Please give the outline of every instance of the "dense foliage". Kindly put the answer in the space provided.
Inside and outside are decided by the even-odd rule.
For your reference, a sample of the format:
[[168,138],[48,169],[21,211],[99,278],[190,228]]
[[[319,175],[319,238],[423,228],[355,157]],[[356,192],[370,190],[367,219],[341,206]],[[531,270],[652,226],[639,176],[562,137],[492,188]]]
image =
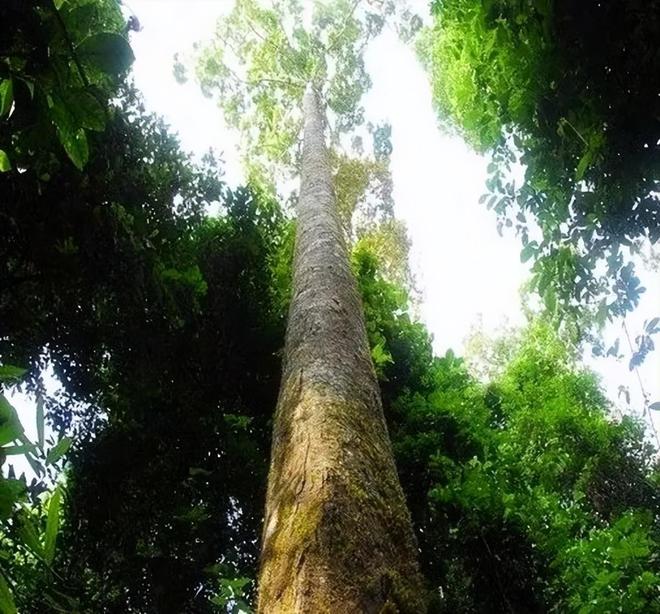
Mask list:
[[363,253],[358,261],[358,275],[365,298],[365,306],[399,470],[421,544],[423,569],[435,591],[434,612],[606,612],[657,612],[660,571],[657,558],[660,535],[660,477],[655,454],[644,438],[644,427],[628,419],[616,424],[608,419],[609,406],[592,374],[579,368],[565,345],[547,325],[534,322],[506,352],[513,357],[496,368],[501,374],[485,385],[470,375],[463,361],[450,352],[443,358],[434,358],[425,328],[409,319],[404,294],[379,276],[373,258]]
[[[406,294],[381,276],[377,259],[364,246],[354,253],[354,265],[364,297],[370,338],[401,475],[420,540],[425,572],[435,591],[434,611],[489,612],[495,604],[503,611],[599,611],[625,604],[625,612],[651,612],[657,603],[659,483],[639,427],[628,420],[616,425],[606,419],[607,405],[592,375],[579,370],[563,345],[546,326],[535,324],[511,350],[515,358],[500,366],[503,374],[486,386],[473,378],[454,354],[434,359],[428,333],[408,315]],[[101,393],[108,420],[82,430],[79,448],[73,457],[67,487],[67,508],[56,561],[60,583],[54,584],[82,611],[222,612],[230,596],[252,590],[242,579],[253,578],[267,465],[268,423],[276,395],[291,233],[273,208],[242,192],[224,195],[226,209],[219,220],[198,223],[185,253],[193,254],[206,288],[194,302],[183,298],[194,289],[179,294],[180,326],[150,328],[150,353],[140,352],[133,339],[126,349],[116,344],[105,364],[116,365],[117,374],[89,388]],[[34,600],[54,578],[37,574],[21,595],[32,611],[50,611],[45,603]]]
[[[433,5],[434,22],[422,39],[419,50],[430,71],[435,101],[443,121],[457,128],[477,150],[492,152],[486,201],[498,213],[500,226],[515,227],[523,242],[522,260],[534,259],[534,282],[551,313],[560,308],[564,316],[590,310],[599,324],[636,306],[642,289],[628,259],[647,241],[654,245],[660,238],[658,190],[660,153],[660,57],[656,51],[660,30],[660,6],[641,0],[610,1],[514,0],[437,0]],[[510,170],[518,164],[525,168],[522,184]]]
[[117,0],[40,0],[28,3],[17,0],[9,0],[0,6],[0,22],[3,26],[0,38],[0,173],[13,167],[34,169],[43,182],[57,171],[66,157],[81,170],[89,159],[89,132],[102,130],[109,114],[108,101],[115,91],[118,77],[123,74],[133,61],[133,53],[123,35],[132,24],[126,24]]
[[[269,449],[270,423],[279,381],[294,226],[276,202],[255,190],[227,187],[213,158],[194,164],[159,120],[145,113],[138,96],[114,77],[103,86],[117,99],[94,131],[82,125],[87,151],[85,165],[76,163],[51,118],[35,159],[23,158],[0,176],[0,383],[20,384],[37,398],[38,442],[28,442],[10,402],[0,395],[0,440],[3,475],[0,479],[0,612],[161,613],[239,611],[253,596]],[[428,331],[411,316],[408,296],[374,228],[353,246],[353,265],[363,297],[369,338],[399,470],[419,540],[423,568],[433,595],[431,612],[660,612],[660,472],[640,425],[629,419],[614,423],[595,377],[582,369],[552,328],[537,320],[517,336],[501,341],[488,383],[477,379],[454,353],[435,358]],[[51,4],[3,3],[39,28],[16,28],[35,48],[58,6],[74,34],[73,15],[117,8],[111,3],[67,0]],[[17,161],[27,126],[20,118],[21,98],[13,98],[14,111],[0,119],[0,145]],[[27,454],[36,474],[32,482],[7,470],[7,454]],[[60,395],[49,395],[45,380],[49,369],[63,386]],[[206,215],[210,203],[220,204],[217,218]],[[76,60],[70,56],[67,65],[77,80]],[[44,177],[41,159],[54,162]]]

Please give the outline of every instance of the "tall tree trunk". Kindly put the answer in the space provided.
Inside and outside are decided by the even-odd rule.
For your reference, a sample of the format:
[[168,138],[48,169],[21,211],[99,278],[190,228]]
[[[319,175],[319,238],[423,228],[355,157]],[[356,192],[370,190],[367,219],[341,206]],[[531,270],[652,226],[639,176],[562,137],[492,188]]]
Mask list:
[[258,610],[262,614],[351,614],[355,613],[424,612],[423,593],[416,561],[416,547],[408,513],[396,471],[365,330],[362,304],[352,272],[336,205],[325,139],[325,119],[317,93],[309,86],[304,99],[305,124],[292,299],[286,339],[283,377],[275,420],[261,558]]

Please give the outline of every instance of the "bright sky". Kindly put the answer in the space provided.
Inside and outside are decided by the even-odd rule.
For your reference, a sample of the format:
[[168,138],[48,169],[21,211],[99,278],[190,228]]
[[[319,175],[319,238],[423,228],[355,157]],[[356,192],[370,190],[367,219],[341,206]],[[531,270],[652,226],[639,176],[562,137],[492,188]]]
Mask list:
[[[492,334],[500,324],[524,324],[520,308],[519,289],[527,277],[527,266],[520,263],[518,240],[511,235],[498,236],[493,213],[477,202],[484,190],[487,161],[473,152],[458,138],[441,133],[433,110],[427,77],[411,49],[403,45],[392,32],[385,32],[367,51],[367,66],[374,84],[365,101],[369,119],[390,121],[393,131],[392,167],[397,216],[406,221],[412,241],[412,265],[422,292],[421,317],[434,337],[434,348],[439,355],[451,348],[460,353],[471,327],[481,318],[484,331]],[[211,148],[224,153],[226,177],[231,186],[240,183],[242,175],[235,134],[228,131],[214,102],[203,97],[194,81],[180,86],[172,76],[173,54],[190,50],[193,43],[211,36],[217,16],[231,8],[234,0],[131,0],[123,4],[137,16],[144,30],[131,38],[136,57],[134,75],[148,108],[162,115],[179,134],[184,149],[201,154]],[[607,392],[616,403],[619,384],[629,387],[636,411],[640,409],[640,385],[625,364],[609,359],[588,362],[602,377]],[[657,273],[640,275],[647,290],[637,311],[627,320],[630,331],[640,331],[644,320],[660,314],[660,281]],[[652,401],[660,401],[660,351],[653,353],[642,366],[641,377]],[[34,404],[21,395],[14,396],[29,435],[33,435]],[[427,0],[413,0],[418,12],[427,12]],[[606,332],[610,341],[622,334],[618,326]],[[660,429],[660,412],[655,412],[655,427]]]
[[[436,351],[443,352],[450,347],[459,349],[471,326],[482,313],[486,328],[493,328],[507,316],[513,323],[522,323],[517,290],[526,277],[526,267],[520,264],[518,243],[514,240],[504,240],[497,234],[493,216],[477,200],[484,190],[487,161],[469,150],[460,139],[441,134],[432,108],[428,81],[412,50],[400,43],[394,33],[387,31],[367,51],[367,66],[374,84],[365,101],[368,115],[373,120],[388,120],[393,126],[393,147],[392,165],[397,216],[405,220],[413,241],[412,263],[423,291],[422,317],[434,334]],[[172,56],[179,51],[188,51],[193,43],[209,37],[219,14],[231,8],[234,0],[132,0],[128,5],[137,15],[144,30],[131,39],[136,55],[134,75],[149,108],[161,113],[179,133],[184,148],[203,153],[210,147],[223,151],[229,183],[240,181],[241,175],[236,135],[225,127],[221,114],[213,102],[203,97],[194,82],[179,86],[172,76]]]
[[[498,236],[494,216],[477,202],[484,189],[487,160],[471,151],[460,139],[441,132],[432,106],[428,79],[411,49],[403,45],[390,30],[385,32],[367,51],[367,67],[374,83],[364,102],[371,120],[388,120],[393,126],[392,166],[397,216],[406,221],[413,244],[411,259],[423,296],[420,315],[434,336],[434,347],[439,354],[450,348],[460,352],[471,327],[481,318],[485,332],[493,332],[502,323],[522,324],[519,290],[529,270],[520,263],[518,239],[510,235]],[[240,182],[241,172],[237,152],[237,136],[227,129],[214,103],[202,96],[193,82],[180,87],[172,77],[172,57],[176,52],[189,51],[193,43],[211,36],[217,16],[231,8],[234,0],[133,0],[128,4],[138,17],[144,30],[132,38],[136,57],[134,75],[149,108],[161,113],[180,135],[183,147],[200,153],[211,147],[224,152],[228,182]],[[625,365],[609,359],[589,362],[603,377],[604,384],[615,401],[619,384],[629,386],[633,400],[639,398],[639,384]],[[641,330],[642,321],[660,314],[660,286],[656,276],[642,276],[648,289],[638,310],[628,320],[631,331]],[[654,353],[641,368],[644,384],[653,401],[660,398],[660,352]],[[413,1],[421,15],[427,11],[427,0]],[[607,333],[612,340],[621,334],[617,327]]]

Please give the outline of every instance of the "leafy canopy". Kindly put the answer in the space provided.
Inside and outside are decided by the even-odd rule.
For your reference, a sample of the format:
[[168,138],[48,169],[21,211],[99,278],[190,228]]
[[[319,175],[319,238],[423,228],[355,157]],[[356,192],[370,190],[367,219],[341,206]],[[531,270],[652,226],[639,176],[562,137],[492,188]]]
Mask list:
[[265,181],[277,177],[276,171],[296,166],[297,147],[302,125],[302,97],[308,84],[316,88],[322,96],[331,114],[335,138],[341,133],[350,131],[363,122],[363,110],[360,105],[362,94],[371,84],[364,65],[363,52],[369,39],[380,31],[384,22],[384,16],[362,10],[358,1],[342,0],[314,4],[313,9],[298,0],[284,0],[272,3],[268,9],[256,0],[238,0],[229,16],[219,20],[214,39],[198,51],[196,74],[205,93],[215,95],[228,123],[240,131],[244,141],[243,153],[251,180]]
[[[655,244],[660,238],[660,205],[658,198],[660,156],[660,60],[656,52],[660,29],[659,5],[638,0],[620,2],[539,0],[490,0],[478,3],[467,0],[436,0],[432,6],[434,22],[421,39],[419,49],[431,75],[434,99],[442,121],[456,128],[477,150],[492,153],[485,201],[499,216],[499,227],[513,227],[523,242],[522,261],[533,259],[533,284],[544,298],[548,312],[578,318],[586,309],[600,326],[610,317],[623,315],[637,304],[642,288],[628,259],[646,243]],[[516,183],[515,165],[524,167],[523,183]]]
[[[364,52],[370,40],[381,32],[387,19],[395,21],[399,29],[413,30],[420,25],[406,8],[391,1],[377,4],[351,0],[306,3],[290,0],[265,4],[254,0],[238,0],[229,15],[219,20],[213,40],[197,49],[195,72],[203,92],[216,98],[229,125],[239,130],[243,141],[242,151],[250,184],[270,193],[289,188],[298,171],[303,116],[302,99],[306,86],[314,87],[321,96],[331,131],[331,161],[339,211],[348,237],[356,241],[369,235],[372,245],[381,247],[381,254],[392,253],[390,270],[392,277],[412,284],[407,262],[408,241],[402,226],[393,221],[392,184],[389,165],[391,127],[365,122],[361,98],[371,84],[364,63]],[[181,79],[185,78],[185,67],[178,61],[174,71]],[[365,149],[365,138],[371,139],[372,146]]]
[[16,168],[34,168],[39,178],[44,182],[56,172],[63,162],[62,149],[70,161],[81,171],[89,159],[88,131],[102,131],[108,117],[108,101],[115,93],[118,77],[126,72],[133,60],[133,53],[124,35],[127,28],[117,0],[40,0],[33,2],[10,0],[0,6],[0,22],[6,25],[0,35],[0,172]]

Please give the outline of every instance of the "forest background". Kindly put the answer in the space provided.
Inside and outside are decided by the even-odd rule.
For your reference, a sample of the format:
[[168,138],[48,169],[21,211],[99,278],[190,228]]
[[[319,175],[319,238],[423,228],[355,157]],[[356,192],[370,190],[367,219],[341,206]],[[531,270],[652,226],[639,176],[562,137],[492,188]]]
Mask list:
[[[22,290],[4,297],[3,359],[28,369],[29,399],[19,414],[28,429],[37,420],[27,439],[40,442],[32,460],[47,467],[36,472],[49,484],[74,440],[66,484],[45,497],[42,484],[33,484],[29,499],[14,509],[15,482],[7,493],[2,606],[9,613],[15,600],[27,611],[115,611],[128,605],[136,611],[207,611],[245,608],[253,593],[254,544],[259,522],[265,458],[286,299],[290,229],[277,204],[235,187],[239,177],[229,135],[210,101],[176,98],[191,95],[196,85],[178,86],[171,79],[171,55],[187,37],[179,24],[167,35],[177,5],[158,3],[159,35],[171,45],[164,51],[147,38],[154,2],[132,5],[144,31],[132,33],[136,78],[153,108],[164,113],[198,155],[209,145],[225,150],[227,175],[222,179],[208,158],[202,172],[193,169],[163,127],[147,117],[133,94],[123,91],[124,110],[104,137],[98,116],[82,118],[92,146],[85,154],[79,131],[67,141],[67,120],[53,110],[58,137],[77,170],[64,166],[21,175],[9,169],[3,176],[10,198],[3,205],[16,225],[5,231],[10,275]],[[480,259],[481,249],[504,245],[479,200],[487,166],[453,136],[417,165],[421,134],[434,134],[430,97],[418,108],[378,84],[379,56],[370,62],[375,82],[371,107],[392,119],[392,164],[397,212],[407,220],[422,272],[417,284],[429,288],[419,309],[434,335],[435,360],[431,358],[431,342],[403,290],[390,282],[375,250],[359,244],[353,259],[365,302],[373,357],[380,379],[401,475],[422,547],[424,570],[434,589],[433,607],[440,611],[487,611],[496,602],[501,611],[651,611],[657,602],[657,478],[641,430],[629,421],[611,424],[603,418],[612,411],[591,377],[547,324],[533,322],[525,333],[506,332],[505,340],[472,349],[490,383],[479,382],[447,348],[459,347],[473,317],[457,301],[467,298],[475,313],[507,287],[512,293],[525,275],[516,241],[502,250],[507,260]],[[76,218],[62,214],[60,227],[40,227],[42,251],[18,242],[40,213],[11,208],[38,192],[62,206],[78,192]],[[398,91],[409,73],[415,76],[413,52],[392,39],[375,53],[407,56],[411,63],[387,75]],[[656,315],[643,310],[657,304],[657,287],[643,279],[649,289],[630,321],[637,326]],[[626,398],[617,387],[631,378],[626,359],[607,377],[616,403]],[[47,366],[63,384],[58,395],[40,375]],[[424,131],[394,119],[405,115],[429,120]],[[216,224],[202,222],[209,201],[221,215]],[[642,374],[658,372],[653,352],[640,367]],[[456,173],[451,164],[467,158],[474,173]],[[400,115],[378,107],[378,98],[406,109]],[[442,244],[429,268],[423,248]],[[106,220],[100,212],[109,192],[115,205]],[[445,226],[445,219],[466,221],[464,233]],[[139,295],[152,313],[145,318],[131,293]],[[511,293],[493,313],[512,312]],[[2,375],[9,383],[25,375],[7,368]],[[630,405],[639,407],[638,387],[632,380]],[[521,272],[520,278],[498,283],[512,267]],[[154,76],[166,69],[169,78],[157,86]],[[191,416],[180,407],[182,397],[195,409]],[[51,172],[67,178],[52,189]],[[89,223],[98,229],[91,241],[84,236]],[[657,379],[642,377],[651,395]],[[55,430],[43,431],[44,410]],[[182,107],[194,122],[179,123]],[[235,467],[248,467],[249,485]],[[411,203],[424,203],[418,218]],[[480,243],[477,227],[491,239]],[[167,98],[177,111],[158,105]],[[220,473],[210,452],[223,461]],[[223,405],[220,417],[208,410]],[[21,409],[21,396],[9,397]],[[177,497],[167,500],[175,482]],[[218,441],[203,437],[208,428]],[[82,308],[92,296],[92,311]]]

